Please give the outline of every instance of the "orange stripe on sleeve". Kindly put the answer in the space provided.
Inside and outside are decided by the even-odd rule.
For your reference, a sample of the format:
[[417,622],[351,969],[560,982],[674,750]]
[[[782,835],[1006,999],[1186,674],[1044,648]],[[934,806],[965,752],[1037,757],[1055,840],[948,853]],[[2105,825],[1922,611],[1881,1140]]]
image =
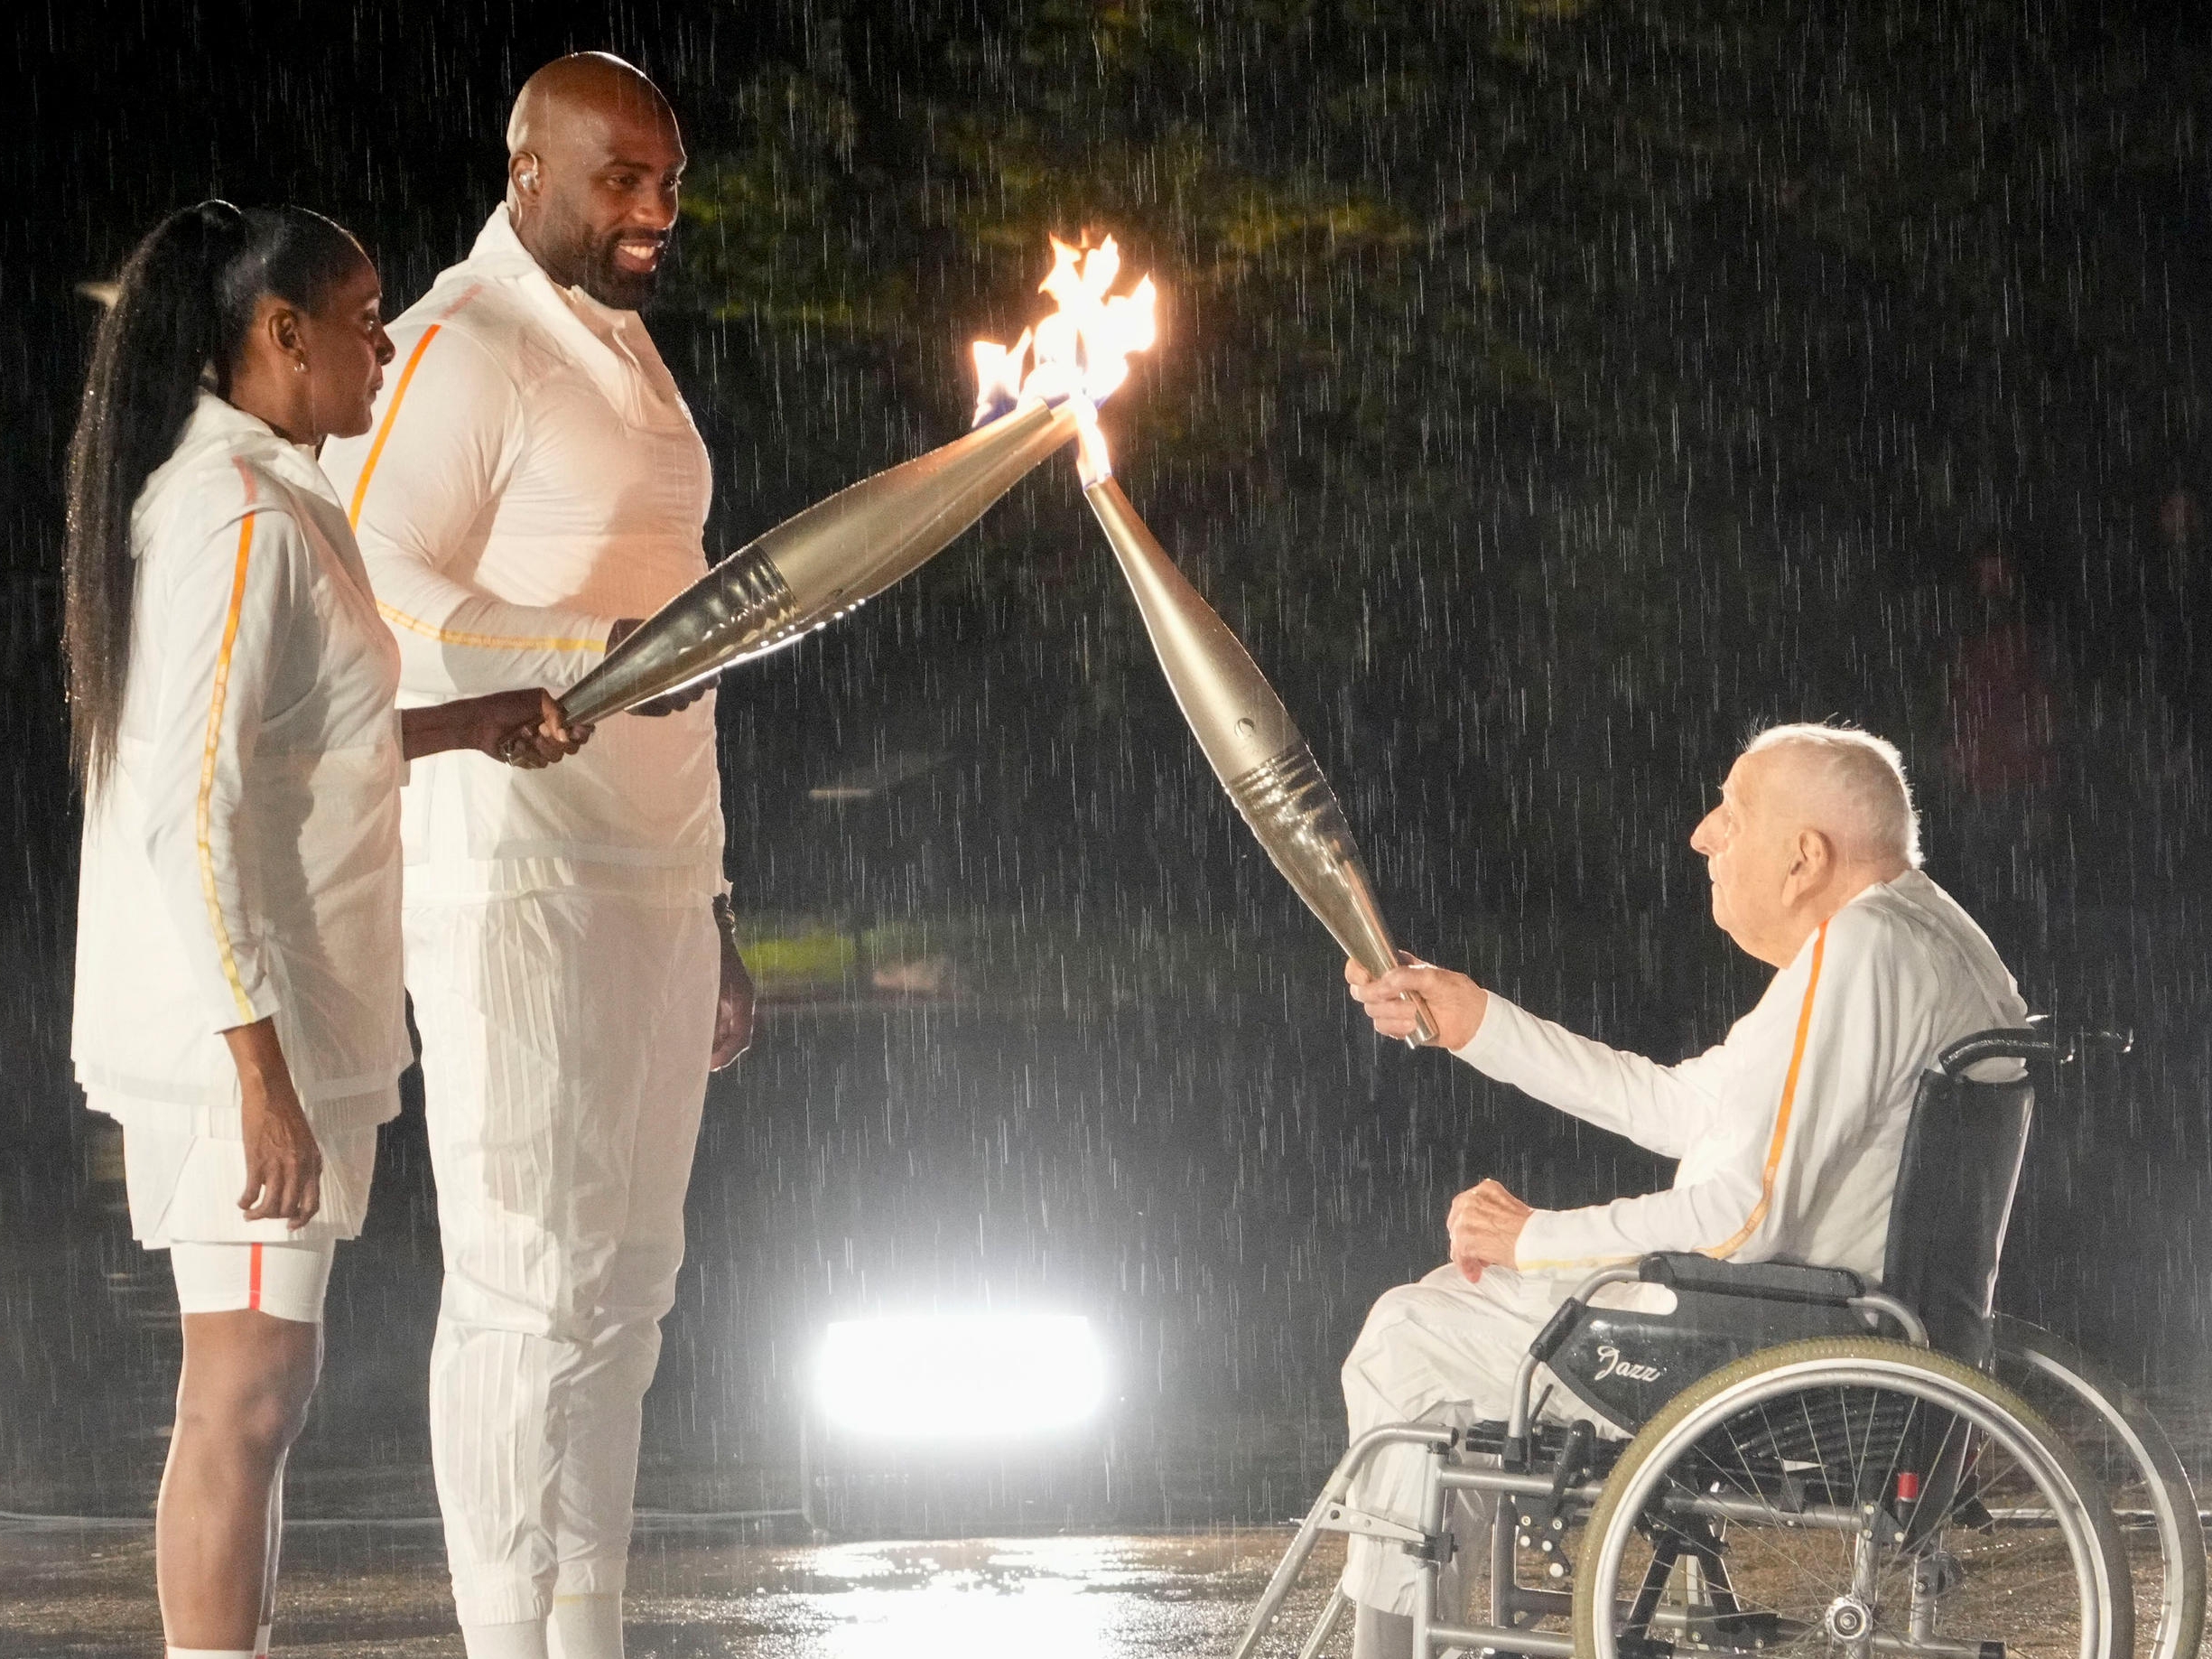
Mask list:
[[[528,649],[603,653],[606,648],[602,639],[508,637],[450,630],[406,614],[380,601],[377,609],[389,624],[441,643],[490,649]],[[412,381],[431,343],[442,327],[442,321],[429,325],[410,352],[358,475],[349,509],[349,526],[358,530],[366,496]],[[450,318],[469,303],[478,291],[472,287],[441,315]]]
[[1822,922],[1815,936],[1808,981],[1796,1030],[1793,1047],[1762,1175],[1761,1197],[1741,1229],[1724,1244],[1705,1248],[1703,1254],[1720,1258],[1729,1257],[1745,1243],[1763,1220],[1769,1210],[1793,1114],[1794,1102],[1808,1039],[1824,957],[1827,922]]
[[407,359],[364,462],[349,508],[349,526],[357,529],[367,489],[412,380],[429,345],[440,331],[442,323],[432,323],[419,339]]
[[[256,515],[250,510],[241,522],[231,591],[215,670],[196,806],[195,826],[202,887],[211,928],[243,1024],[256,1020],[251,1001],[244,989],[223,914],[211,850],[211,803],[231,662],[241,615]],[[239,471],[246,482],[249,503],[256,497],[252,477],[241,463]]]
[[442,643],[492,649],[528,649],[603,652],[607,648],[602,640],[584,638],[537,638],[497,636],[445,629],[410,616],[379,601],[377,606],[380,615],[392,625]]

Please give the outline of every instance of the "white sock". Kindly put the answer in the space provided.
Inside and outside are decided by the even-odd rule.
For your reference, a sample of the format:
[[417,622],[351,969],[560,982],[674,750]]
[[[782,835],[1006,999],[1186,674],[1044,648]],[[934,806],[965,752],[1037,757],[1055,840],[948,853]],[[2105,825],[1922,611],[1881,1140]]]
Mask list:
[[538,1618],[516,1622],[485,1625],[463,1625],[461,1630],[467,1659],[548,1659],[545,1622]]
[[191,1649],[170,1645],[165,1648],[167,1659],[257,1659],[252,1650],[210,1649]]
[[273,1629],[273,1625],[264,1624],[257,1627],[255,1649],[255,1659],[269,1659]]
[[547,1659],[624,1659],[622,1620],[622,1596],[618,1593],[572,1595],[556,1594],[548,1627]]

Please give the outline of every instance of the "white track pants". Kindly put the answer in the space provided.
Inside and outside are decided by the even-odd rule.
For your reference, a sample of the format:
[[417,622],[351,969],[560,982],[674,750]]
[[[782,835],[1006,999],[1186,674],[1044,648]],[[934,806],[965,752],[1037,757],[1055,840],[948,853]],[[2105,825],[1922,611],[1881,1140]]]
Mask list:
[[[1385,1424],[1421,1421],[1458,1426],[1507,1417],[1511,1409],[1514,1376],[1530,1342],[1571,1287],[1492,1265],[1473,1283],[1448,1263],[1415,1283],[1394,1287],[1378,1299],[1341,1371],[1351,1439]],[[1342,1582],[1347,1596],[1362,1606],[1401,1615],[1412,1613],[1419,1574],[1416,1560],[1396,1543],[1352,1534]],[[1356,1508],[1417,1527],[1429,1451],[1417,1446],[1382,1448],[1353,1481],[1349,1500]],[[1469,1573],[1487,1561],[1487,1541],[1480,1527],[1487,1508],[1474,1493],[1455,1493],[1445,1519],[1462,1546],[1439,1580],[1438,1617],[1461,1623]],[[1536,1391],[1540,1395],[1549,1373],[1540,1371]]]
[[626,1571],[644,1394],[653,1376],[683,1248],[683,1210],[706,1086],[717,996],[718,938],[707,903],[664,909],[622,896],[564,890],[471,903],[413,905],[406,917],[408,979],[423,1050],[428,1123],[446,1271],[429,1382],[433,1462],[460,1620],[466,1626],[544,1619],[556,1595],[619,1595]]

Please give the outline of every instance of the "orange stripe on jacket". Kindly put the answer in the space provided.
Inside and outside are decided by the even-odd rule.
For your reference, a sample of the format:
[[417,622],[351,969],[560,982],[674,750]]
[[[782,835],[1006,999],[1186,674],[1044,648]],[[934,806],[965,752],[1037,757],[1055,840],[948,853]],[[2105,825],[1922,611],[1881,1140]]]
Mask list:
[[[249,510],[241,522],[231,590],[215,669],[196,807],[195,828],[203,892],[212,931],[243,1024],[256,1021],[252,1002],[245,992],[222,910],[211,850],[211,803],[231,662],[242,611],[256,513]],[[257,498],[252,474],[241,460],[237,464],[249,505]]]
[[1703,1254],[1717,1257],[1729,1257],[1746,1242],[1768,1214],[1793,1114],[1794,1103],[1814,1013],[1815,1000],[1822,968],[1827,924],[1824,920],[1816,933],[1808,985],[1801,1006],[1791,1054],[1762,1175],[1761,1196],[1742,1228],[1723,1244],[1705,1248]]
[[410,616],[380,601],[376,604],[380,615],[392,625],[445,644],[454,644],[486,648],[508,649],[525,648],[561,651],[604,651],[606,648],[602,639],[510,637],[472,633],[445,629]]
[[[429,325],[410,352],[357,480],[349,510],[349,526],[358,530],[367,493],[412,380],[430,344],[441,329],[443,320],[455,314],[473,298],[479,289],[471,286],[442,315],[441,321]],[[387,623],[439,642],[482,648],[604,652],[603,640],[508,637],[449,630],[406,614],[379,600],[377,609]]]
[[[1703,1247],[1701,1253],[1716,1257],[1730,1256],[1745,1243],[1767,1215],[1793,1114],[1794,1103],[1813,1015],[1814,1004],[1824,957],[1827,924],[1822,922],[1815,936],[1808,983],[1802,1003],[1774,1128],[1763,1170],[1761,1196],[1743,1227],[1723,1244]],[[1621,1265],[1640,1259],[1636,1255],[1521,1262],[1516,1264],[1520,1272]]]
[[367,489],[411,382],[430,343],[441,331],[441,323],[432,323],[426,329],[409,355],[358,479],[349,509],[349,527],[357,529]]

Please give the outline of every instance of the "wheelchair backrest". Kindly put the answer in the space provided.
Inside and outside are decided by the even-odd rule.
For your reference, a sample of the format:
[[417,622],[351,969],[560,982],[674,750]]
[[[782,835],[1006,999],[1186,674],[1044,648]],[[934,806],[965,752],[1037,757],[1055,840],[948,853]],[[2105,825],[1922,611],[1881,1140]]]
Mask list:
[[1987,1358],[1994,1300],[2003,1242],[2032,1119],[2035,1086],[2028,1074],[2000,1081],[1980,1081],[1966,1074],[1984,1061],[2025,1061],[2050,1056],[2051,1041],[2031,1029],[1985,1031],[1951,1045],[1922,1076],[1909,1122],[1891,1204],[1885,1250],[1882,1289],[1914,1309],[1927,1324],[1933,1347],[1978,1365]]

